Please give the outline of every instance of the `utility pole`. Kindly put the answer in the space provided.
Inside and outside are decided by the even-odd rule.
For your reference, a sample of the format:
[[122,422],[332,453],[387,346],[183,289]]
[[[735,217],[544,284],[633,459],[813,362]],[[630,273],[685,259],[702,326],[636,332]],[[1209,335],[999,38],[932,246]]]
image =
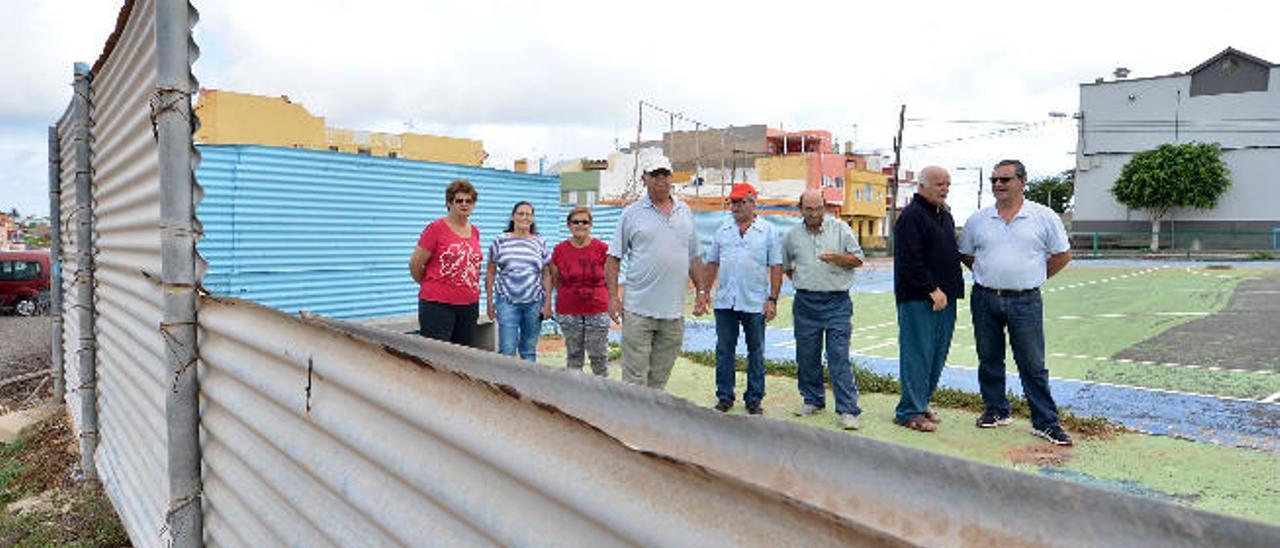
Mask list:
[[643,124],[644,100],[638,101],[638,111],[637,134],[635,142],[633,146],[633,172],[631,177],[627,184],[623,194],[624,203],[629,201],[634,197],[633,193],[637,190],[637,182],[639,178],[639,156],[641,145],[642,130]]
[[981,198],[983,186],[983,168],[980,166],[962,166],[955,169],[958,171],[978,171],[977,204],[977,209],[981,209]]
[[905,121],[905,103],[900,110],[898,131],[893,143],[895,159],[893,169],[892,186],[890,190],[891,198],[889,213],[888,249],[891,256],[895,253],[895,239],[898,197],[901,158],[902,138]]
[[983,186],[983,169],[980,165],[978,168],[978,172],[977,199],[977,209],[981,209],[981,198]]

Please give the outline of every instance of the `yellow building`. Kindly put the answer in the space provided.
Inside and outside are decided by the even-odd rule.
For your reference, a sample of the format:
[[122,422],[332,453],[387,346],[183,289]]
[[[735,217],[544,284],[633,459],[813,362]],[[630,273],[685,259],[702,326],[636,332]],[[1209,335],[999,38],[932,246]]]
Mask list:
[[271,97],[217,90],[202,89],[195,109],[201,125],[194,138],[201,144],[252,144],[331,151],[474,166],[481,166],[486,157],[482,142],[478,140],[409,133],[396,134],[355,130],[325,126],[325,118],[312,115],[300,104],[290,101],[287,96]]
[[806,181],[808,177],[808,166],[804,154],[792,154],[790,155],[775,155],[756,158],[754,164],[760,181],[774,181],[793,180]]
[[845,184],[845,197],[840,215],[846,219],[864,247],[883,247],[885,243],[882,226],[887,213],[886,195],[888,182],[888,176],[876,172],[849,167],[846,171]]

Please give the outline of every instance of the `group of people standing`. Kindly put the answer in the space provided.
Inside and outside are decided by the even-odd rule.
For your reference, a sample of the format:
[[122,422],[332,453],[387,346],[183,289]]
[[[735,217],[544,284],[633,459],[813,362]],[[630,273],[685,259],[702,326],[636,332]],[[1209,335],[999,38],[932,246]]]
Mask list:
[[[625,208],[609,244],[591,237],[592,211],[575,207],[566,218],[571,237],[550,249],[536,231],[532,204],[517,202],[506,231],[492,241],[484,282],[488,315],[499,323],[499,351],[534,362],[542,320],[554,317],[565,337],[568,367],[581,371],[586,355],[595,374],[605,377],[609,321],[621,324],[622,380],[663,390],[683,343],[687,285],[695,286],[694,316],[714,312],[716,331],[716,409],[727,412],[735,405],[736,347],[741,333],[748,349],[744,403],[748,414],[763,414],[765,324],[775,318],[784,273],[796,288],[792,307],[800,404],[794,415],[818,415],[826,406],[824,375],[830,379],[838,425],[857,430],[861,411],[848,349],[852,328],[854,270],[863,264],[864,254],[849,225],[829,215],[821,190],[804,191],[799,202],[803,222],[782,235],[755,214],[757,191],[746,183],[733,185],[728,202],[734,218],[716,231],[704,264],[692,210],[671,195],[672,166],[664,157],[646,157],[641,165],[646,195]],[[973,270],[972,316],[979,361],[979,381],[986,408],[976,426],[989,429],[1010,424],[1010,406],[1005,393],[1005,341],[1007,333],[1032,414],[1033,433],[1061,446],[1073,443],[1059,425],[1044,363],[1043,315],[1039,287],[1071,260],[1063,222],[1049,209],[1023,199],[1026,168],[1015,159],[999,162],[990,180],[997,203],[970,216],[957,243],[955,224],[946,203],[951,175],[935,165],[921,171],[919,190],[898,220],[894,270],[899,332],[901,396],[893,422],[917,431],[934,432],[942,417],[927,407],[945,364],[964,287],[961,263]],[[473,343],[478,312],[481,257],[478,231],[468,221],[478,195],[470,182],[454,181],[446,191],[447,215],[424,228],[408,268],[419,285],[419,320],[422,336],[468,345]]]
[[[522,200],[513,206],[508,227],[490,243],[484,279],[487,317],[497,321],[499,352],[536,362],[538,340],[543,320],[554,317],[565,335],[568,367],[582,369],[586,354],[596,375],[607,375],[608,301],[603,278],[607,245],[591,236],[592,213],[587,207],[572,208],[566,220],[571,236],[551,249],[537,231],[533,204]],[[479,311],[481,255],[479,230],[469,222],[479,194],[469,181],[455,180],[445,189],[447,215],[425,226],[410,257],[409,270],[419,289],[418,317],[421,336],[473,347]],[[556,294],[554,310],[550,296]]]

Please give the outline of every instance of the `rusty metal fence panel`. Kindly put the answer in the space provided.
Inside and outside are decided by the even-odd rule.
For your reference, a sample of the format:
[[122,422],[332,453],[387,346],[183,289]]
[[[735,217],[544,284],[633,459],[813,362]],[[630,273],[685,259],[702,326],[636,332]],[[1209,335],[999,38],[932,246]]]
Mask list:
[[150,117],[150,101],[156,85],[155,8],[154,0],[139,0],[127,6],[128,17],[94,71],[92,121],[97,259],[94,272],[97,282],[97,387],[100,441],[96,453],[99,476],[134,543],[159,544],[168,495],[165,416],[164,345],[159,329],[163,314],[163,293],[158,283],[161,270],[159,215],[159,153]]
[[313,316],[298,319],[245,301],[209,298],[200,305],[207,539],[211,544],[332,545],[711,545],[830,546],[903,545],[972,546],[1228,546],[1271,545],[1280,540],[1280,530],[1250,522],[782,421],[720,414],[660,392],[555,368],[531,367],[512,358]]
[[[443,363],[414,360],[382,346],[248,302],[209,299],[201,304],[201,341],[207,540],[217,545],[367,546],[400,545],[712,546],[729,545],[821,546],[901,544],[889,536],[705,467],[669,458],[665,452],[638,451],[579,416],[564,413],[510,387],[471,377],[456,359]],[[528,368],[514,360],[478,351],[464,356],[508,368]],[[657,393],[611,383],[578,388]],[[567,372],[538,368],[540,373],[569,380]]]

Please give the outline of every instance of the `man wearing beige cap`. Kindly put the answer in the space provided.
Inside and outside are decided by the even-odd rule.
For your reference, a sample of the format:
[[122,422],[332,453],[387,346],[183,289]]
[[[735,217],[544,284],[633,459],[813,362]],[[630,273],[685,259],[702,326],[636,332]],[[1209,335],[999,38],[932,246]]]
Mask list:
[[[708,301],[696,227],[690,207],[671,196],[672,169],[669,160],[662,156],[642,157],[640,165],[647,191],[644,197],[624,209],[610,244],[605,266],[605,281],[609,299],[608,311],[612,319],[622,325],[622,380],[663,390],[683,342],[686,274],[697,290],[695,314],[704,314]],[[623,259],[627,262],[623,296],[619,296],[618,277]]]
[[754,210],[757,192],[750,184],[733,184],[729,199],[734,222],[723,224],[715,233],[707,260],[705,287],[715,285],[714,310],[717,337],[716,358],[716,409],[726,413],[734,404],[736,352],[740,326],[744,334],[748,353],[747,368],[747,385],[743,397],[748,414],[763,414],[761,403],[765,393],[764,351],[763,347],[765,323],[774,318],[782,279],[781,239],[770,224],[758,221]]

